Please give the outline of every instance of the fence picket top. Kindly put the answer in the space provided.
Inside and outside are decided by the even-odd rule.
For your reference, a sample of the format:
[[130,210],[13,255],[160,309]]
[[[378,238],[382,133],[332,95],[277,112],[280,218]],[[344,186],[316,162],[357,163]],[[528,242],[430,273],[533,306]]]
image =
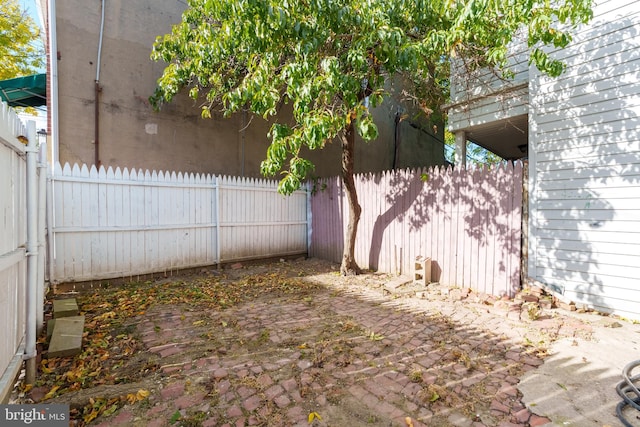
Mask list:
[[477,183],[480,182],[484,173],[483,168],[478,167],[471,169],[471,173],[470,175],[472,180]]
[[511,163],[513,163],[514,172],[515,171],[519,168],[522,169],[523,167],[523,162],[522,160],[518,160]]
[[461,177],[463,173],[463,169],[459,167],[453,167],[451,174],[452,174],[453,179],[457,182]]
[[116,172],[114,172],[114,170],[110,165],[106,172],[106,176],[105,179],[111,180],[115,180],[119,178],[115,177],[119,170],[119,168],[116,168]]
[[522,177],[524,173],[524,163],[521,161],[519,161],[514,164],[514,172],[518,177]]
[[20,120],[16,113],[14,109],[9,107],[5,102],[1,102],[0,105],[1,105],[0,112],[1,123],[7,123],[9,132],[15,137],[22,135],[26,135],[27,133],[25,124]]
[[[89,169],[89,173],[88,177],[92,179],[97,179],[98,177],[98,169],[94,166],[96,165],[91,165],[91,167]],[[103,170],[103,167],[102,168]]]

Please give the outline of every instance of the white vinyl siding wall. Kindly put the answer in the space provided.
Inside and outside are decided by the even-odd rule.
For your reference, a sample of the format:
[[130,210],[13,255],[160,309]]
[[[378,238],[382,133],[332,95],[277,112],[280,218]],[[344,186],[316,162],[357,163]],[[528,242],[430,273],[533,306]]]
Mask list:
[[528,97],[526,85],[529,79],[528,52],[526,38],[523,34],[511,45],[510,66],[515,76],[506,84],[492,72],[485,69],[469,74],[465,72],[458,74],[452,72],[451,97],[452,106],[448,111],[448,126],[450,131],[454,131],[526,114],[528,110]]
[[530,73],[529,99],[530,171],[530,227],[529,276],[547,285],[569,300],[594,308],[632,318],[640,319],[640,9],[636,1],[624,0],[599,1],[594,10],[594,20],[578,32],[569,47],[552,53],[567,64],[566,72],[556,79],[543,76],[532,66]]

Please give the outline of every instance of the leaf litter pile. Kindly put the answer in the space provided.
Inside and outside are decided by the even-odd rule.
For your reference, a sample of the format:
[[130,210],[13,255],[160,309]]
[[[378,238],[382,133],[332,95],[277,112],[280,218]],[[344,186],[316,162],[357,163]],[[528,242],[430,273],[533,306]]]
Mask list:
[[[446,417],[453,407],[471,419],[482,420],[489,426],[508,419],[489,412],[489,407],[503,380],[492,377],[491,372],[500,370],[513,379],[522,373],[522,365],[504,357],[514,349],[494,335],[454,324],[437,312],[406,315],[402,311],[381,306],[379,302],[355,303],[357,296],[348,294],[358,286],[379,289],[390,276],[369,274],[348,278],[341,277],[329,263],[311,259],[206,271],[201,274],[114,286],[74,295],[86,320],[81,354],[71,357],[47,358],[44,352],[34,389],[22,388],[22,396],[40,402],[70,404],[72,425],[82,426],[108,420],[125,409],[141,415],[144,426],[145,413],[155,407],[160,391],[178,378],[183,378],[185,392],[206,395],[207,408],[186,408],[163,415],[166,424],[176,426],[220,425],[226,420],[228,405],[220,390],[228,386],[237,390],[251,390],[263,399],[270,389],[251,369],[261,366],[274,365],[287,358],[291,361],[269,373],[276,383],[295,378],[299,402],[312,426],[339,425],[388,425],[390,419],[375,412],[375,400],[368,408],[345,390],[371,382],[370,395],[376,395],[379,375],[401,375],[408,384],[401,394],[406,402],[397,403],[405,414],[417,415],[431,425],[447,425]],[[286,409],[266,398],[266,403],[248,415],[249,425],[274,426],[287,424]],[[247,368],[223,378],[215,378],[196,369],[189,374],[180,371],[187,360],[190,367],[208,359],[225,360]],[[166,319],[181,321],[186,327],[164,341]],[[155,341],[145,344],[142,325],[150,329]],[[344,381],[332,374],[350,370],[357,372]],[[469,375],[481,378],[463,387],[460,382]],[[178,350],[163,355],[162,348],[179,344]],[[384,322],[395,327],[385,330],[375,328]],[[367,324],[361,313],[374,319]],[[421,334],[420,343],[416,344],[416,333]],[[530,347],[526,355],[536,354]],[[333,303],[340,300],[342,308]]]

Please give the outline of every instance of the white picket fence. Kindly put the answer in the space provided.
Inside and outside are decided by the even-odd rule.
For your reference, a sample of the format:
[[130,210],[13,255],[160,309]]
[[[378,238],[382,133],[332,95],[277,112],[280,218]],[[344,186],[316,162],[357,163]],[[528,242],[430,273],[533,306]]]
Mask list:
[[49,238],[50,244],[50,279],[51,283],[89,281],[113,278],[127,278],[148,273],[163,272],[240,260],[307,253],[307,191],[299,191],[288,197],[278,194],[276,181],[204,175],[112,169],[57,164],[50,180],[53,208]]

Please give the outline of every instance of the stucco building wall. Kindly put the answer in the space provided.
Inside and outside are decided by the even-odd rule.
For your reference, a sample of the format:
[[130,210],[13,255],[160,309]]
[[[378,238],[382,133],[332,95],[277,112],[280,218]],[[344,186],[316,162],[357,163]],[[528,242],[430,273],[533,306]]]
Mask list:
[[[179,22],[186,3],[174,0],[144,0],[133,2],[110,0],[105,2],[105,19],[100,56],[98,118],[99,163],[106,166],[211,173],[244,176],[259,176],[259,166],[267,152],[269,123],[259,117],[252,117],[248,114],[237,114],[230,118],[216,116],[211,119],[201,119],[199,105],[184,94],[157,112],[153,111],[148,101],[165,64],[151,61],[150,54],[155,38],[171,31],[171,26]],[[100,1],[68,0],[56,3],[58,63],[59,105],[59,158],[61,162],[94,164],[96,156],[96,92],[96,83],[102,6]],[[356,168],[358,172],[383,170],[398,167],[440,164],[445,161],[441,135],[434,136],[403,123],[396,129],[394,105],[386,103],[375,114],[380,118],[380,135],[377,140],[366,144],[360,141],[357,145]],[[336,175],[340,169],[340,142],[334,142],[323,151],[309,154],[310,159],[316,164],[315,174],[319,176]]]

